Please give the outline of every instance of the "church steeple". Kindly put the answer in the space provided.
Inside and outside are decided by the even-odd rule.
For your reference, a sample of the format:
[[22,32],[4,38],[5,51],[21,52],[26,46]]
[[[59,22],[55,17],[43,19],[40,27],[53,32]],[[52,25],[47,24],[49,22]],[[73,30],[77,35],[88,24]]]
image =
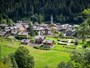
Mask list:
[[53,24],[53,15],[51,15],[50,20],[51,18],[51,22],[49,23]]

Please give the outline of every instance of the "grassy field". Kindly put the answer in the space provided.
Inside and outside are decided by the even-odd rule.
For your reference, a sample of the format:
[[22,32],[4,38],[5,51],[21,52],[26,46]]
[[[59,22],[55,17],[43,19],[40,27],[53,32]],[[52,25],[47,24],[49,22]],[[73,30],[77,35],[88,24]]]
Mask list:
[[[49,50],[44,50],[34,49],[33,47],[24,45],[30,52],[30,53],[35,59],[35,68],[46,68],[44,67],[48,66],[48,68],[56,68],[59,62],[60,63],[61,61],[65,61],[66,62],[70,60],[70,51],[74,50],[72,49],[76,47],[74,46],[72,46],[68,47],[70,46],[67,47],[62,45],[58,45],[57,42],[54,47]],[[11,53],[14,53],[16,49],[20,46],[20,42],[18,41],[11,42],[11,40],[4,39],[0,39],[1,52],[1,56],[2,58],[6,56]],[[56,38],[48,37],[47,38],[47,39],[51,39],[55,41],[58,40]]]

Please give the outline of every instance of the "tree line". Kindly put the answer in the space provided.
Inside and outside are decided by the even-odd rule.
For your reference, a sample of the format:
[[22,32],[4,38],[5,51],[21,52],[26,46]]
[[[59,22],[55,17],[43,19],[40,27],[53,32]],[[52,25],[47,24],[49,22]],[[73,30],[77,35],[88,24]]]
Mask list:
[[73,24],[74,23],[80,23],[85,19],[85,15],[84,17],[82,13],[81,15],[81,13],[84,9],[89,8],[90,4],[90,0],[0,0],[0,11],[1,15],[3,13],[9,17],[10,18],[14,20],[14,21],[21,20],[23,18],[30,18],[30,20],[33,15],[35,16],[39,16],[37,17],[43,19],[43,21],[50,21],[50,17],[52,14],[54,18],[54,22],[67,23]]

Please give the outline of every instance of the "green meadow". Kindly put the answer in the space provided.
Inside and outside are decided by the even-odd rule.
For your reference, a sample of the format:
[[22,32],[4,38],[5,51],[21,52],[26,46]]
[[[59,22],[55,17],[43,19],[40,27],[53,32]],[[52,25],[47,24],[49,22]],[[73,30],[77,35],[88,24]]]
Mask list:
[[[76,46],[68,46],[68,47],[64,45],[58,45],[56,41],[57,39],[56,38],[48,37],[45,39],[51,39],[55,41],[56,43],[55,42],[54,47],[49,50],[44,50],[36,49],[31,46],[23,45],[22,46],[26,47],[30,52],[30,53],[34,58],[35,64],[35,68],[46,68],[47,67],[52,68],[56,68],[58,64],[62,61],[65,61],[66,62],[70,60],[70,52],[76,48]],[[6,39],[0,38],[0,42],[1,52],[1,57],[3,58],[7,56],[11,53],[14,53],[16,49],[20,46],[21,46],[20,43],[21,42],[17,40],[13,41],[9,40],[11,39]]]

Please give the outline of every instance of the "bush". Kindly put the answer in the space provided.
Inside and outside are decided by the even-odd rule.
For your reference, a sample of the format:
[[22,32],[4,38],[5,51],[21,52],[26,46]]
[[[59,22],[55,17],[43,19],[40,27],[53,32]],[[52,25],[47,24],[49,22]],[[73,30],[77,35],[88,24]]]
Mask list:
[[35,49],[39,49],[39,46],[34,46]]
[[36,31],[34,31],[36,36],[37,34],[38,36],[38,32]]
[[36,41],[34,40],[29,41],[32,43],[33,43]]
[[75,43],[76,42],[72,40],[71,43]]
[[72,62],[66,62],[68,63],[62,62],[60,63],[59,63],[57,68],[74,68],[74,66]]
[[27,36],[15,36],[15,38],[20,40],[25,39],[27,39]]
[[83,45],[82,48],[87,48],[87,45]]
[[78,45],[78,41],[76,39],[75,44],[76,45]]
[[40,49],[45,50],[50,50],[50,48],[46,47],[43,45],[42,46],[41,44]]

